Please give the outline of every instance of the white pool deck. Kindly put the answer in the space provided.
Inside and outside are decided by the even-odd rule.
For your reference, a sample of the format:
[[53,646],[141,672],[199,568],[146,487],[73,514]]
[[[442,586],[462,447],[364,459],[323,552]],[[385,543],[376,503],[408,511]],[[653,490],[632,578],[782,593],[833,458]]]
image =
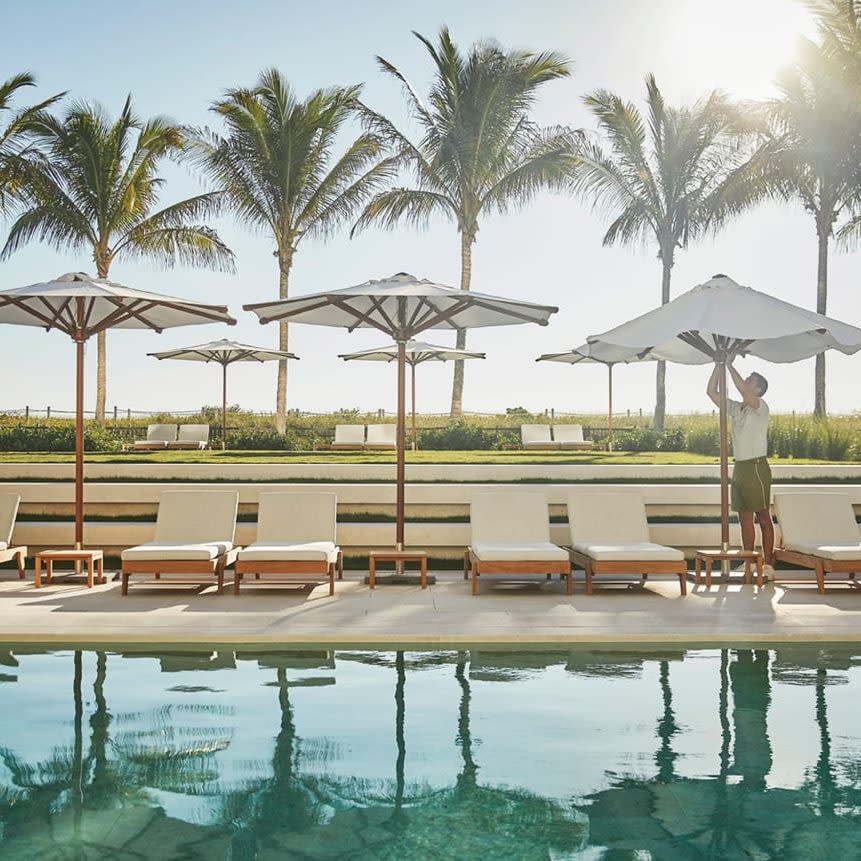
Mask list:
[[0,641],[9,643],[94,644],[200,643],[215,644],[267,643],[293,647],[312,644],[336,647],[362,647],[397,644],[434,647],[450,644],[681,643],[692,645],[797,642],[861,642],[861,590],[836,581],[820,596],[811,582],[787,581],[759,589],[736,582],[696,588],[690,581],[688,597],[680,597],[677,581],[650,581],[644,588],[607,585],[588,597],[576,581],[574,597],[567,596],[561,583],[536,579],[519,585],[488,577],[475,598],[459,571],[437,571],[437,582],[424,591],[417,585],[382,585],[371,591],[364,583],[364,572],[348,571],[331,598],[325,585],[312,590],[248,589],[237,597],[227,590],[219,597],[211,587],[201,591],[176,586],[157,590],[140,587],[124,598],[115,581],[91,589],[56,577],[52,586],[34,590],[31,570],[22,582],[13,571],[0,571]]

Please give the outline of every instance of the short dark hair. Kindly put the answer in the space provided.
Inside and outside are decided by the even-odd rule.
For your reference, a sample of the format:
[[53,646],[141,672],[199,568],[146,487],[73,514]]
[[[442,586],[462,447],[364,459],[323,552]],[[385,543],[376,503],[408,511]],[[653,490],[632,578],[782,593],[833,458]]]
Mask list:
[[768,391],[768,382],[764,376],[756,372],[752,372],[749,377],[753,379],[759,390],[759,395],[762,396]]

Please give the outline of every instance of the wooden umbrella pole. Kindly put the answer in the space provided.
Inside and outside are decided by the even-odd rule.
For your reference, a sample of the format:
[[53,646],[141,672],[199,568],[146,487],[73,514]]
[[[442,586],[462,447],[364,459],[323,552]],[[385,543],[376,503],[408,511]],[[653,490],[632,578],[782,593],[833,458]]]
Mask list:
[[397,459],[396,482],[396,548],[399,552],[404,549],[405,496],[405,383],[406,347],[404,340],[398,340],[397,377],[397,414],[396,445]]
[[[719,361],[719,424],[720,446],[720,473],[721,531],[721,550],[726,552],[729,548],[729,481],[728,458],[727,411],[727,404],[726,387],[727,383],[726,362],[726,353],[722,351]],[[728,572],[728,560],[724,560],[723,571],[725,576]]]
[[609,363],[608,366],[608,451],[613,452],[613,363]]
[[411,363],[411,397],[412,419],[412,449],[417,451],[416,406],[416,368],[415,363]]
[[83,334],[79,332],[76,336],[76,412],[75,435],[75,549],[83,549],[83,492],[84,470],[83,466],[84,450],[84,339]]
[[222,363],[223,376],[222,383],[222,423],[221,446],[223,451],[226,450],[227,409],[227,362]]

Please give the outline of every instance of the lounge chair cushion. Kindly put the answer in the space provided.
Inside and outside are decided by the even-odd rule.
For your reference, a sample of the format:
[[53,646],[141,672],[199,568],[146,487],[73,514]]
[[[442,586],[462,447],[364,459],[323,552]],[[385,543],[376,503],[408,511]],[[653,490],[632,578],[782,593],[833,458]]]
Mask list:
[[573,545],[574,550],[587,556],[596,561],[631,561],[638,562],[679,561],[684,560],[684,554],[681,550],[649,542],[617,543],[610,544],[587,542],[579,542]]
[[371,446],[385,446],[396,447],[396,439],[397,425],[393,424],[372,424],[367,426],[367,436],[366,445]]
[[147,430],[146,442],[152,443],[157,442],[169,443],[175,441],[177,437],[178,425],[169,423],[167,424],[156,424],[148,425]]
[[568,497],[568,515],[571,540],[571,545],[575,547],[579,544],[600,545],[650,544],[650,538],[644,503],[641,496],[635,492],[623,491],[603,493],[578,491]]
[[[799,553],[837,561],[852,561],[857,560],[861,562],[861,542],[853,544],[831,544],[827,545],[805,544],[785,544],[785,549]],[[861,564],[859,564],[859,569],[861,572]]]
[[567,561],[568,555],[567,551],[549,542],[537,542],[533,543],[479,543],[470,545],[474,554],[480,561],[544,562]]
[[5,549],[11,543],[13,531],[20,501],[20,495],[16,493],[0,493],[0,549]]
[[238,559],[243,562],[254,561],[324,561],[330,563],[336,562],[338,549],[333,542],[325,541],[316,541],[304,543],[255,543],[245,548],[239,552]]
[[554,448],[560,445],[552,440],[550,426],[541,424],[529,424],[527,425],[521,425],[521,435],[522,445],[526,448],[533,447]]
[[482,544],[507,545],[533,545],[540,544],[551,545],[547,497],[542,493],[525,491],[508,493],[487,492],[473,494],[470,509],[471,539],[470,544],[473,548]]
[[208,561],[213,560],[218,556],[229,551],[233,547],[232,542],[194,543],[190,544],[149,542],[122,551],[121,558],[125,561]]
[[166,491],[160,496],[154,541],[161,544],[195,544],[221,542],[233,543],[239,494],[234,491],[190,490],[186,491]]
[[337,496],[331,493],[299,492],[270,492],[261,494],[259,498],[256,544],[307,544],[315,542],[327,542],[333,545],[336,541]]
[[168,442],[163,440],[135,440],[133,443],[134,446],[141,447],[147,447],[151,448],[160,447],[167,447]]
[[179,426],[176,442],[187,444],[197,444],[204,447],[208,442],[209,438],[210,428],[208,424],[185,424]]
[[364,444],[365,436],[365,425],[336,425],[334,441],[334,445],[354,445],[360,447]]
[[582,445],[587,444],[584,438],[582,425],[577,424],[575,425],[558,425],[554,426],[553,431],[554,440],[563,444],[578,444]]
[[785,547],[789,549],[803,546],[812,547],[858,545],[861,537],[849,494],[837,492],[784,492],[775,494],[775,506]]

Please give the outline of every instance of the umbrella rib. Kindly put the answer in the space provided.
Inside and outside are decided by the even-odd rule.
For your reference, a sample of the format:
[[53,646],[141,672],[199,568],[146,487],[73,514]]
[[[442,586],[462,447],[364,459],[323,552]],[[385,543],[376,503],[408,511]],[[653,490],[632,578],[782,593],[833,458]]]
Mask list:
[[95,309],[95,297],[91,297],[84,315],[83,320],[80,328],[85,331],[87,330],[91,319]]
[[[547,320],[538,319],[525,313],[519,313],[508,307],[507,307],[502,311],[510,316],[515,317],[526,322],[533,322],[539,325],[547,325]],[[500,310],[492,305],[482,301],[473,299],[473,304],[486,309],[500,313]]]
[[[682,332],[678,335],[679,339],[703,353],[711,358],[715,357],[715,351],[696,330],[695,331]],[[716,343],[715,347],[720,350]]]
[[[272,316],[263,316],[259,315],[260,323],[266,323],[289,318],[296,315],[316,310],[330,304],[328,297],[324,297],[320,302],[294,310],[289,309],[282,313],[277,313]],[[273,302],[244,305],[242,310],[253,311],[284,304],[284,300],[278,300]],[[299,302],[304,300],[297,299],[290,302]]]
[[145,304],[144,300],[135,300],[128,304],[123,304],[117,299],[109,296],[108,301],[115,305],[115,310],[106,316],[93,327],[92,331],[96,332],[110,328],[130,319],[137,319],[147,327],[160,333],[162,329],[149,321],[144,315],[148,311],[156,307],[158,303],[152,302]]
[[[49,328],[61,328],[56,325],[58,321],[53,316],[49,317],[32,307],[23,300],[12,296],[3,298],[3,305],[9,304],[13,305],[33,317],[41,321]],[[41,300],[54,315],[55,309],[40,296]],[[62,328],[68,334],[72,334],[68,329]]]
[[450,322],[452,317],[469,307],[469,301],[462,299],[457,299],[449,309],[442,311],[435,308],[433,309],[436,313],[435,317],[431,314],[426,315],[417,325],[423,327],[415,329],[413,334],[432,328],[439,323],[444,322]]

